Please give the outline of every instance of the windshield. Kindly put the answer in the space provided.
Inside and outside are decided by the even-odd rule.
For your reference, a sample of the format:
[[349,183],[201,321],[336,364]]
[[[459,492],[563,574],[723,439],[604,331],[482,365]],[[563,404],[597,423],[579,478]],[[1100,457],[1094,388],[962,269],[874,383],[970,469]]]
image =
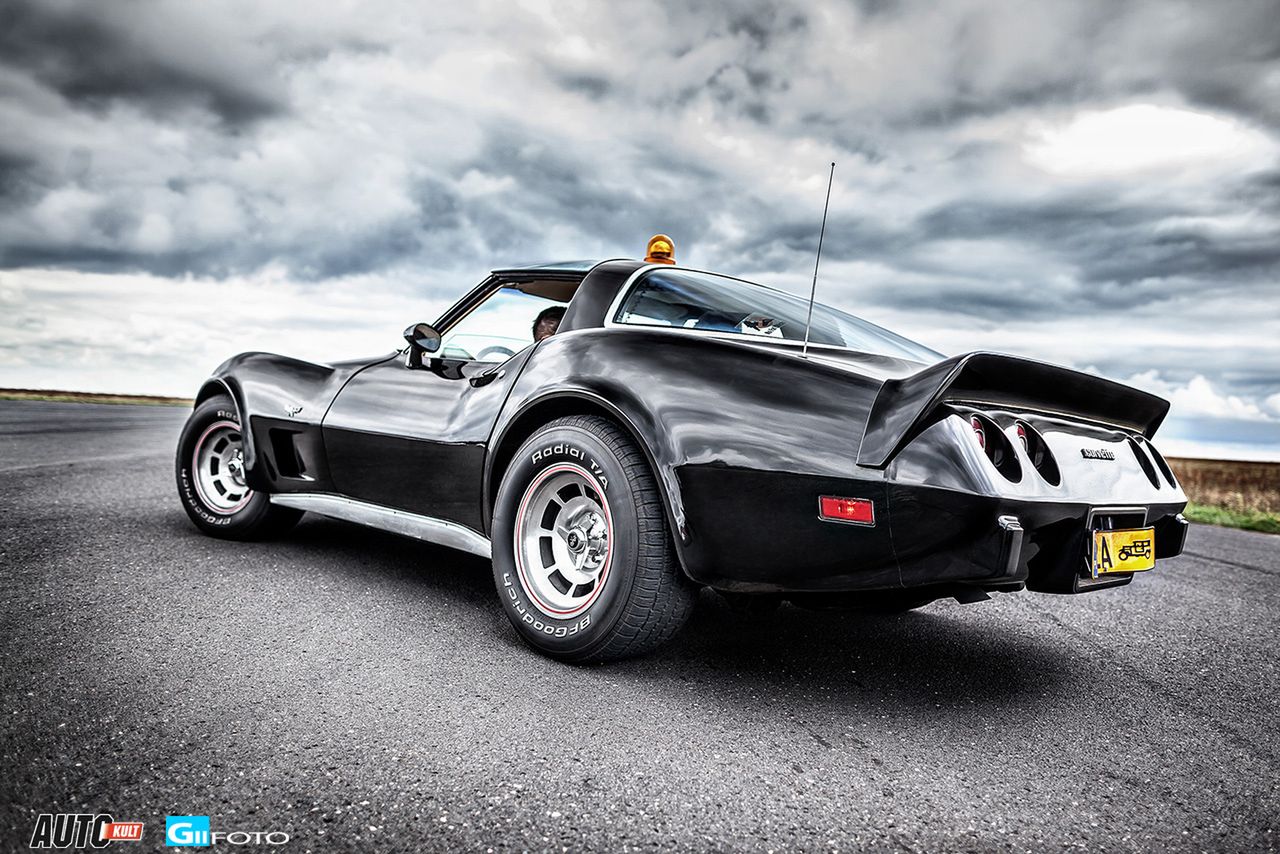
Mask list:
[[[648,271],[632,287],[612,320],[621,324],[683,328],[803,342],[809,303],[805,299],[764,286],[711,273],[674,269]],[[942,355],[874,324],[821,304],[814,304],[810,339],[811,344],[833,346],[928,363],[943,359]]]
[[445,358],[501,363],[534,342],[539,320],[549,313],[553,313],[557,322],[563,316],[566,304],[552,299],[527,293],[515,287],[501,287],[493,292],[444,333],[439,355]]

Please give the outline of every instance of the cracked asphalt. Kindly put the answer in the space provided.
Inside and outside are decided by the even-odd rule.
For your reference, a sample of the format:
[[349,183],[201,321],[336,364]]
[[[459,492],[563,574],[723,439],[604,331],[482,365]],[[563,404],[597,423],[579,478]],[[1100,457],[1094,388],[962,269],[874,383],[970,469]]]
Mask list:
[[1275,850],[1280,822],[1280,537],[1196,526],[1185,554],[1122,589],[1072,597],[1020,593],[973,605],[939,602],[902,617],[865,617],[783,608],[769,616],[741,616],[708,591],[684,634],[654,656],[618,665],[577,669],[542,659],[522,646],[497,604],[487,564],[463,554],[311,516],[283,540],[254,545],[201,537],[179,507],[171,471],[181,409],[0,401],[0,688],[0,845],[26,851],[37,813],[104,812],[148,825],[139,850],[161,849],[166,814],[210,815],[214,830],[283,830],[292,836],[284,851],[631,850]]

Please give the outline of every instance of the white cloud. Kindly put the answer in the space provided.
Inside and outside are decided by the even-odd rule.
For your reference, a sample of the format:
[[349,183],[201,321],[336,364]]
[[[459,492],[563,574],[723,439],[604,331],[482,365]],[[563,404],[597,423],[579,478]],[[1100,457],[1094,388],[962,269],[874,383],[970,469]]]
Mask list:
[[1174,413],[1180,417],[1206,416],[1212,418],[1251,421],[1269,421],[1275,419],[1254,402],[1236,395],[1224,394],[1215,389],[1210,381],[1202,375],[1196,375],[1184,384],[1172,383],[1162,378],[1157,370],[1153,369],[1128,378],[1128,383],[1169,399]]
[[218,363],[239,352],[258,350],[284,353],[319,362],[389,353],[401,345],[400,332],[411,323],[434,319],[453,299],[441,289],[433,300],[414,295],[397,276],[352,276],[330,281],[322,290],[290,279],[280,268],[268,268],[247,277],[170,279],[144,274],[97,275],[66,271],[31,270],[0,272],[0,386],[79,389],[191,396]]
[[1089,110],[1080,112],[1064,124],[1032,123],[1024,150],[1028,162],[1049,172],[1079,175],[1115,175],[1154,170],[1174,170],[1192,168],[1232,171],[1264,168],[1274,164],[1278,148],[1273,138],[1236,120],[1187,109],[1141,103],[1101,111]]

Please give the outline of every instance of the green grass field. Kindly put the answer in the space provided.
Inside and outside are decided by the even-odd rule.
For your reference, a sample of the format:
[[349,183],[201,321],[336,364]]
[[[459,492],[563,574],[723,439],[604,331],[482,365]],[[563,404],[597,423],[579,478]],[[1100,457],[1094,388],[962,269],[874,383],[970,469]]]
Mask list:
[[1262,532],[1272,534],[1280,534],[1280,515],[1258,511],[1238,511],[1225,508],[1193,503],[1189,504],[1183,515],[1188,519],[1195,522]]

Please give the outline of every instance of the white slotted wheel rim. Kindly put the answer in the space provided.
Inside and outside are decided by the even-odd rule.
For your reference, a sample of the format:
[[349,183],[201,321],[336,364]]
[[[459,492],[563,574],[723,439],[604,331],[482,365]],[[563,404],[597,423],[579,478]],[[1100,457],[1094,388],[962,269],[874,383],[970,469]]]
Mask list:
[[581,466],[565,463],[553,466],[538,474],[526,489],[521,501],[514,541],[516,563],[522,586],[536,608],[550,618],[568,619],[582,613],[598,598],[606,583],[612,557],[613,524],[608,501],[597,480]]
[[205,429],[196,443],[192,459],[192,469],[196,491],[202,503],[212,512],[223,515],[230,515],[243,508],[253,496],[245,481],[242,435],[238,424],[224,420],[216,422]]

